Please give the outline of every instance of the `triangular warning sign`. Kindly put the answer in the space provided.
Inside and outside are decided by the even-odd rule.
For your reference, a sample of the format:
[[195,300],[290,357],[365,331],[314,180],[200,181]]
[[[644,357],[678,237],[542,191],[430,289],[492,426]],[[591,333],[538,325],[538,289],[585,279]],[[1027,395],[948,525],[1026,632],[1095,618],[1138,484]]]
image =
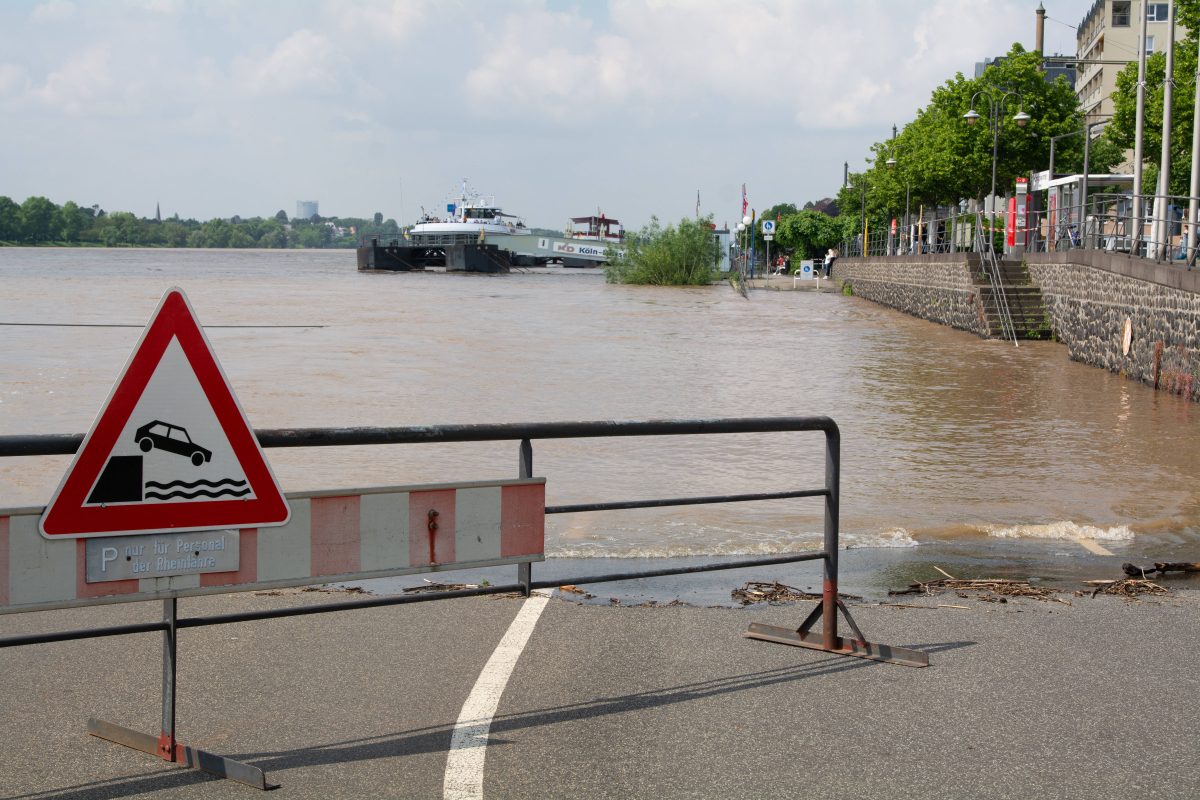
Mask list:
[[40,520],[41,534],[52,539],[124,534],[277,526],[287,522],[291,511],[243,412],[181,289],[172,288],[165,294],[102,409]]

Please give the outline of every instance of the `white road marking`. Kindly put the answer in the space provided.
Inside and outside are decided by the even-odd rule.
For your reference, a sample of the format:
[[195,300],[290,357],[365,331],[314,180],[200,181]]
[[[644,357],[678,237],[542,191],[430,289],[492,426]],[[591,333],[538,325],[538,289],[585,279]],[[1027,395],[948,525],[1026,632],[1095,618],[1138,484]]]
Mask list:
[[1083,547],[1093,553],[1099,555],[1110,556],[1114,554],[1093,539],[1081,538],[1075,540]]
[[523,605],[481,673],[462,709],[453,731],[444,780],[444,800],[478,800],[483,797],[483,775],[490,725],[503,692],[519,657],[552,593],[543,594],[535,592]]

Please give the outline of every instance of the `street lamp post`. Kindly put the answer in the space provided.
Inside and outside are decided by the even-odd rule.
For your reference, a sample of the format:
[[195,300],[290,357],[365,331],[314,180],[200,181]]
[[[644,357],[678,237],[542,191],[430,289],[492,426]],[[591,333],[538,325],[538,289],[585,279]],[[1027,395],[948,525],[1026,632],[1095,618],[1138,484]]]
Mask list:
[[[904,234],[908,234],[910,222],[909,220],[910,212],[911,184],[911,180],[905,172],[904,177],[906,185],[906,199],[904,221],[904,233],[900,238],[902,247],[904,239]],[[895,170],[897,163],[894,157],[889,157],[885,164],[890,170]]]
[[1018,112],[1011,118],[1018,126],[1023,128],[1031,118],[1023,109],[1022,96],[1015,90],[1004,90],[997,94],[998,87],[977,91],[971,98],[970,109],[962,116],[970,126],[978,122],[981,116],[975,109],[975,101],[982,95],[988,103],[989,114],[988,119],[993,138],[991,180],[991,203],[990,228],[994,232],[996,197],[996,175],[997,171],[999,134],[1002,120],[1000,115],[1004,112],[1007,100],[1014,95],[1018,102]]
[[860,187],[861,207],[861,226],[860,228],[861,234],[860,257],[867,258],[867,234],[865,205],[866,193],[866,177],[865,173],[859,177],[861,181]]

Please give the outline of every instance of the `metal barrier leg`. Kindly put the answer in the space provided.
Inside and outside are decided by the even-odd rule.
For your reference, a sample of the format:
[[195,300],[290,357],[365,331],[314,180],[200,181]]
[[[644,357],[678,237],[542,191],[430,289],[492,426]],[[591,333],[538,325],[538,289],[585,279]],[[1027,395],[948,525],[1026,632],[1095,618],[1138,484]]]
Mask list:
[[518,582],[522,588],[522,594],[527,598],[531,596],[532,572],[532,562],[523,562],[518,565]]
[[182,744],[176,739],[175,716],[177,661],[177,599],[172,598],[164,601],[164,619],[168,626],[164,633],[162,691],[162,723],[160,735],[156,737],[94,718],[88,720],[87,731],[91,735],[177,763],[264,790],[279,788],[267,782],[265,772],[259,768]]
[[[796,630],[753,622],[745,634],[749,638],[815,649],[836,654],[917,667],[928,666],[928,654],[922,651],[867,642],[845,605],[838,597],[838,557],[840,446],[840,433],[829,430],[826,434],[826,479],[824,533],[824,581],[821,601]],[[838,635],[837,616],[839,611],[844,615],[856,638],[844,639]],[[822,620],[821,635],[809,632],[818,619]]]
[[[526,438],[521,440],[519,447],[519,461],[518,478],[527,479],[532,477],[533,471],[532,463],[533,459],[531,439]],[[518,564],[518,582],[522,587],[522,592],[525,598],[531,597],[532,571],[532,564],[528,562]]]

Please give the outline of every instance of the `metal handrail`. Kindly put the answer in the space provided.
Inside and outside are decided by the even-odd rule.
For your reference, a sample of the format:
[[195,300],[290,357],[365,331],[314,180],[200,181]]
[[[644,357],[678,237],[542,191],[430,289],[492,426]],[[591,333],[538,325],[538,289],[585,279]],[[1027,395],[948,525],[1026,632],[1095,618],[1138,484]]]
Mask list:
[[1015,346],[1019,347],[1006,297],[998,258],[995,252],[992,228],[989,227],[986,239],[981,217],[976,217],[976,249],[980,254],[985,273],[991,283],[1001,325],[1001,338],[1011,339]]

